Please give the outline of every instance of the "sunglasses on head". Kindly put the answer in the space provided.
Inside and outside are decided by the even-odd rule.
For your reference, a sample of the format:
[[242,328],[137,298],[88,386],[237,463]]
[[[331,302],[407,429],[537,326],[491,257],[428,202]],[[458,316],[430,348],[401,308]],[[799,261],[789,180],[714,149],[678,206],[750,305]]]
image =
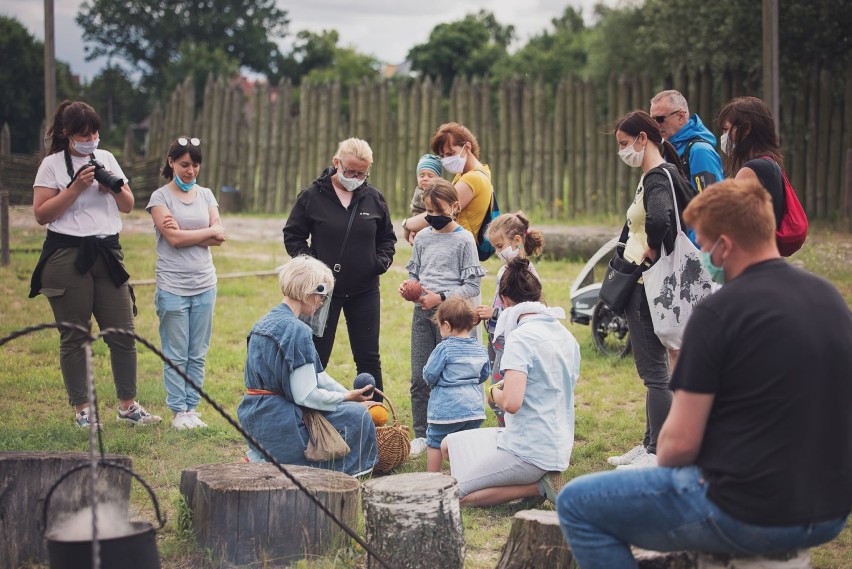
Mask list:
[[190,144],[194,146],[200,146],[200,139],[195,137],[189,138],[181,137],[177,139],[177,143],[181,146],[186,146]]
[[672,111],[672,112],[665,115],[659,115],[651,117],[658,123],[661,124],[669,117],[681,112],[683,112],[683,110],[675,110],[677,111]]

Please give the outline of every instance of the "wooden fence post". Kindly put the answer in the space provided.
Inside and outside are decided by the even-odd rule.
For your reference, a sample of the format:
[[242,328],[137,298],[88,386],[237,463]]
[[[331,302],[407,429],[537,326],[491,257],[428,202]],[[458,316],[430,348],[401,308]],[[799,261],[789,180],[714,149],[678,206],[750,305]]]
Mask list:
[[0,264],[8,267],[10,259],[10,243],[9,214],[9,192],[5,190],[0,190]]

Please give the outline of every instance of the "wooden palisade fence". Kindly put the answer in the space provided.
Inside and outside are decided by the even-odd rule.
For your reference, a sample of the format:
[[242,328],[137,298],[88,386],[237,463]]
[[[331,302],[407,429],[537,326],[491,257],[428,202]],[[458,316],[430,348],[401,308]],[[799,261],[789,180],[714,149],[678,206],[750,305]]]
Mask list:
[[[440,124],[451,119],[465,124],[476,134],[481,146],[481,159],[491,167],[503,212],[524,208],[538,218],[560,220],[588,214],[624,214],[639,176],[619,161],[611,124],[632,109],[648,109],[651,96],[662,88],[676,88],[685,94],[692,112],[698,112],[705,124],[718,135],[715,118],[722,105],[735,96],[760,93],[759,85],[749,84],[734,72],[715,77],[708,69],[680,71],[664,78],[611,76],[603,93],[594,83],[567,77],[552,89],[539,78],[517,78],[496,82],[486,79],[456,78],[446,98],[443,85],[428,78],[365,81],[351,88],[345,101],[339,83],[303,84],[297,89],[286,80],[273,87],[259,82],[247,96],[243,83],[208,78],[200,108],[196,108],[196,93],[190,80],[176,89],[166,105],[151,112],[145,157],[127,158],[133,146],[128,141],[122,161],[140,204],[163,180],[157,178],[168,144],[182,133],[201,138],[204,155],[201,182],[218,193],[223,185],[240,190],[244,211],[287,214],[298,193],[328,166],[339,141],[353,135],[367,140],[375,151],[370,181],[383,191],[394,214],[405,213],[415,181],[414,167],[420,155],[427,151],[430,137]],[[835,220],[849,216],[850,197],[846,195],[846,149],[852,148],[852,69],[842,78],[814,69],[804,91],[782,90],[780,121],[785,166],[811,218]],[[35,165],[23,177],[18,170],[35,161],[7,155],[0,158],[0,180],[15,184],[13,194],[28,193]]]

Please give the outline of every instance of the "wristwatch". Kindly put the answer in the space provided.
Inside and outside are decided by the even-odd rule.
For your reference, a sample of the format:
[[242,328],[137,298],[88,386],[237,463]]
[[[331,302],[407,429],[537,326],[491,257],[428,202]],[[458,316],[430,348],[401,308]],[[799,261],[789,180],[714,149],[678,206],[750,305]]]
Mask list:
[[438,294],[442,302],[445,301],[446,301],[446,293],[444,292],[439,292]]

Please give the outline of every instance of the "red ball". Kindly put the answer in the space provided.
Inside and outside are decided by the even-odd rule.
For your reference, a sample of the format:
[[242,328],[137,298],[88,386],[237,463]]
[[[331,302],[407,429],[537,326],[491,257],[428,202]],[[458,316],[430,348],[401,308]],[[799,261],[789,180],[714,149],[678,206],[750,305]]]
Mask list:
[[417,301],[421,296],[423,292],[422,288],[418,280],[414,279],[407,279],[402,285],[402,290],[401,294],[404,299],[410,301]]

